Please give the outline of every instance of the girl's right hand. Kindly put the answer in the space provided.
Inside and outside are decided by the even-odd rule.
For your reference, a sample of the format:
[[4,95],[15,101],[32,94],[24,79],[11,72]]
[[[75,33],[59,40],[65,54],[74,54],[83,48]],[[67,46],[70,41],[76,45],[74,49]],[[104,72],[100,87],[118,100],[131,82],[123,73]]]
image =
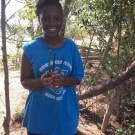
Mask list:
[[53,84],[52,72],[48,72],[50,73],[43,74],[41,77],[41,81],[44,87],[45,86],[47,88],[52,88],[53,87],[52,83]]

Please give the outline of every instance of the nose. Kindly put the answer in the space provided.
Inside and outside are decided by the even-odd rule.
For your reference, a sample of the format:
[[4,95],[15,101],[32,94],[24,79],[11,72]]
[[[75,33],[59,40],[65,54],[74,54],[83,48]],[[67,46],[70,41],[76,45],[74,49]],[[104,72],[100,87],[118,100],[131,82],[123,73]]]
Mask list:
[[55,21],[52,17],[49,21],[49,25],[55,25]]

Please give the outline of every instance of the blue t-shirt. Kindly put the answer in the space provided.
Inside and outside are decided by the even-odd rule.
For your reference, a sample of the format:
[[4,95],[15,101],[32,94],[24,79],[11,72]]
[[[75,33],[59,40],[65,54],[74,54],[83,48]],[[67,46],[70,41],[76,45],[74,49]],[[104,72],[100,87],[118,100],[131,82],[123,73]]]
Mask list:
[[[26,127],[28,132],[35,133],[43,135],[72,135],[76,133],[77,131],[78,122],[79,116],[78,99],[77,99],[75,86],[67,87],[68,86],[64,86],[58,89],[51,89],[53,88],[48,89],[44,87],[40,88],[36,90],[30,90],[26,103],[25,107],[24,114],[23,126]],[[44,74],[48,72],[48,53],[51,49],[50,58],[50,66],[52,70],[53,60],[54,55],[53,57],[54,52],[56,53],[55,66],[54,68],[55,72],[58,72],[61,64],[62,62],[62,58],[64,55],[64,61],[63,66],[61,71],[61,75],[66,76],[75,76],[80,82],[84,76],[84,71],[82,62],[79,51],[78,50],[76,45],[71,39],[67,38],[65,38],[65,40],[62,46],[58,48],[52,48],[43,43],[42,39],[43,38],[39,37],[27,43],[23,46],[23,49],[30,63],[31,67],[32,70],[34,74],[34,78],[38,78],[42,76]]]

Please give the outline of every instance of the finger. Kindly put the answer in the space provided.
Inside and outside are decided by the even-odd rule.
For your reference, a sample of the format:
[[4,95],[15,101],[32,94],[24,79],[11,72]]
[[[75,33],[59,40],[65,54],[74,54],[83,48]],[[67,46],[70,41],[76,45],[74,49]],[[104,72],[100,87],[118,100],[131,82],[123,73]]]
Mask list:
[[48,88],[53,88],[53,86],[51,85],[48,85],[44,87]]
[[58,81],[53,81],[53,86],[61,85],[60,84],[60,82]]
[[48,78],[44,78],[44,86],[48,88],[49,86],[50,88],[50,84],[51,86],[53,81],[51,77]]
[[56,89],[61,88],[59,87],[61,86],[57,85],[52,88]]
[[47,85],[47,78],[44,78],[43,83],[44,81],[44,85]]

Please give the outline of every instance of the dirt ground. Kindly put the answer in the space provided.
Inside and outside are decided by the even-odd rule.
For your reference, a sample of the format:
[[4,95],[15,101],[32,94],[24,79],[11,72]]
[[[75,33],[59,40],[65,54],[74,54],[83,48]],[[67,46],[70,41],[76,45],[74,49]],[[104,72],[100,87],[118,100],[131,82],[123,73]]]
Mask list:
[[[79,101],[80,109],[80,117],[79,122],[78,131],[77,135],[104,135],[106,134],[102,133],[100,129],[104,114],[106,110],[107,106],[108,103],[110,99],[109,99],[104,95],[99,95],[99,96],[88,99],[81,101]],[[15,70],[11,69],[13,70],[9,70],[9,83],[10,97],[11,117],[13,120],[13,116],[17,113],[18,113],[21,108],[23,110],[28,91],[26,90],[21,86],[19,76],[20,78],[20,72],[19,70]],[[3,70],[1,70],[0,73],[0,85],[1,83],[0,92],[0,135],[4,135],[2,125],[6,111],[5,113],[5,102],[4,83],[4,77]],[[88,62],[85,72],[88,76],[95,76],[95,69],[97,69],[99,63],[96,61],[91,61],[93,62]],[[17,124],[17,122],[12,128],[10,134],[11,135],[27,135],[26,133],[26,129],[24,128],[22,128],[21,124]],[[110,131],[113,131],[121,126],[116,121],[114,124],[113,119],[114,116],[112,115],[110,120],[111,121],[111,125],[110,128],[109,126],[106,135],[113,135],[114,133]],[[97,80],[97,84],[102,82],[103,81],[107,80],[107,77],[102,75],[99,71],[96,75]],[[85,89],[86,88],[82,86],[81,89]]]

